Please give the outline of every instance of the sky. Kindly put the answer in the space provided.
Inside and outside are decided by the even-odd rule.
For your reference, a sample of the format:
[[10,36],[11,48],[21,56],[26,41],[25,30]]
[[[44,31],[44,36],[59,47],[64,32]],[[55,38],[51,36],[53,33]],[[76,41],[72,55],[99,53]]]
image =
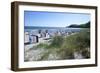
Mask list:
[[82,13],[69,13],[65,12],[67,13],[63,12],[48,12],[34,11],[24,11],[24,26],[34,26],[49,27],[64,27],[68,26],[72,24],[83,24],[88,22],[89,20],[90,22],[90,14]]

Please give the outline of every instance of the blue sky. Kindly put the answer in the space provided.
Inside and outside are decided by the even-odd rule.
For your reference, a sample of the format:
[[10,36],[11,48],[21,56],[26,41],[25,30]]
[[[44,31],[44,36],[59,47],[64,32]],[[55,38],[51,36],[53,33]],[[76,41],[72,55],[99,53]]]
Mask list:
[[64,27],[68,26],[72,24],[82,24],[87,22],[90,21],[90,14],[75,13],[69,13],[65,12],[67,13],[55,12],[44,12],[38,11],[40,12],[32,11],[24,11],[24,25],[27,26],[35,26],[50,27]]

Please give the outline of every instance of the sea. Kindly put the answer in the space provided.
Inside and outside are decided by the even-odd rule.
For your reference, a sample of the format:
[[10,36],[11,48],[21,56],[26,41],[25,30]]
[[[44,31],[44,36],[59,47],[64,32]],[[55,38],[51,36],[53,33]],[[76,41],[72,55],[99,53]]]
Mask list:
[[31,26],[33,27],[27,26],[25,26],[24,29],[25,32],[28,32],[40,30],[47,30],[47,31],[52,33],[53,32],[58,32],[56,31],[65,32],[78,32],[84,28],[73,28],[61,27],[35,27]]

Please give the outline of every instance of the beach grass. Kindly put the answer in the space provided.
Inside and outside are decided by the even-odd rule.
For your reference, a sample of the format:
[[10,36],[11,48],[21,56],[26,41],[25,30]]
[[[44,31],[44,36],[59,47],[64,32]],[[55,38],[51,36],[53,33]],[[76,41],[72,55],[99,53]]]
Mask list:
[[44,58],[42,56],[42,59],[44,59],[48,58],[49,54],[51,53],[55,53],[56,54],[60,57],[62,58],[60,59],[73,59],[74,57],[74,52],[81,52],[82,54],[85,58],[89,58],[90,56],[90,51],[86,48],[90,48],[90,34],[89,30],[85,29],[87,30],[82,30],[81,32],[75,33],[75,34],[64,37],[65,36],[60,36],[56,35],[55,38],[54,36],[50,42],[50,44],[46,43],[41,43],[36,46],[38,48],[43,48],[49,51],[49,53],[46,53],[44,56]]

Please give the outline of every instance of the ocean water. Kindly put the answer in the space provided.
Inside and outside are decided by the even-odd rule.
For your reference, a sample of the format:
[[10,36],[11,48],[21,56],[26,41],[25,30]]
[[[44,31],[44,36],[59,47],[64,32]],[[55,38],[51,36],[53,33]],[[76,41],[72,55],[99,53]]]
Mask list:
[[30,32],[32,31],[37,32],[39,30],[43,30],[41,31],[46,30],[50,33],[59,31],[62,32],[78,32],[84,28],[71,28],[59,27],[24,27],[24,31],[27,32],[25,31]]

